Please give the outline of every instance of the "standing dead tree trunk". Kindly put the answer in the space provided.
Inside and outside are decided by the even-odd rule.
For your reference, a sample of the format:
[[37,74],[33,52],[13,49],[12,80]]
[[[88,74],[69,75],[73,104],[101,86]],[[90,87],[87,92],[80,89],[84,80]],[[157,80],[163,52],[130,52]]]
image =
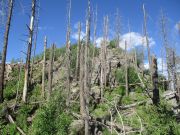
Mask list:
[[71,10],[71,0],[69,0],[68,15],[68,20],[67,18],[68,22],[67,20],[68,23],[67,28],[66,43],[66,81],[65,86],[67,93],[66,101],[66,105],[67,107],[69,106],[70,98],[70,87],[71,89],[70,84],[70,30],[71,32],[70,28],[70,24]]
[[41,94],[44,99],[45,97],[45,79],[46,65],[46,52],[47,42],[47,38],[45,35],[44,44],[44,51],[43,62],[42,75],[42,90]]
[[127,52],[127,43],[125,40],[125,74],[126,88],[126,96],[130,95],[129,94],[129,88],[128,75],[128,65]]
[[87,14],[86,27],[86,40],[84,54],[84,91],[85,105],[85,109],[83,117],[84,118],[85,128],[85,135],[89,135],[89,107],[88,109],[89,105],[89,101],[88,97],[89,97],[90,84],[89,80],[90,82],[90,73],[89,75],[90,68],[89,70],[90,64],[89,50],[90,44],[90,23],[91,19],[90,21],[91,15],[90,4],[90,0],[88,0],[88,10]]
[[[142,39],[142,75],[144,78],[144,56],[145,58],[144,53],[144,36]],[[144,33],[144,25],[142,25],[142,35],[146,35]]]
[[161,17],[160,21],[161,29],[161,33],[163,42],[163,46],[165,50],[166,59],[167,69],[169,84],[169,89],[172,89],[174,92],[176,89],[176,73],[175,68],[176,70],[175,63],[175,53],[173,48],[169,46],[168,37],[167,32],[168,34],[166,23],[167,23],[167,19],[162,10],[161,11]]
[[159,93],[158,84],[158,73],[157,60],[154,55],[152,58],[152,74],[153,88],[153,103],[154,105],[158,105],[160,101]]
[[53,72],[53,63],[54,53],[54,49],[55,45],[53,44],[51,48],[50,58],[49,63],[48,76],[48,86],[47,99],[49,102],[50,98],[52,91],[52,86]]
[[34,37],[34,47],[32,60],[30,74],[30,84],[34,83],[33,82],[32,77],[33,79],[33,73],[34,63],[36,52],[37,41],[38,33],[39,19],[39,10],[40,6],[39,8],[40,4],[38,4],[39,9],[38,7],[37,10],[36,17],[37,15],[35,24],[34,28],[35,26]]
[[119,9],[117,9],[116,17],[115,24],[116,38],[116,47],[119,48],[120,36],[121,22],[119,13]]
[[143,3],[143,7],[144,21],[144,35],[146,40],[146,44],[148,52],[148,59],[149,67],[151,76],[152,78],[151,67],[151,56],[149,44],[149,41],[147,33],[147,14],[146,13],[144,4]]
[[94,27],[93,30],[94,28],[93,37],[93,48],[92,61],[90,69],[90,75],[91,73],[90,78],[90,84],[91,82],[92,76],[94,69],[95,54],[96,50],[96,41],[97,27],[97,7],[96,5],[96,10],[93,17],[93,23]]
[[103,34],[104,32],[103,41],[101,44],[101,74],[100,79],[101,95],[101,99],[103,99],[104,92],[103,92],[107,82],[106,77],[107,72],[106,69],[106,60],[107,50],[107,46],[108,30],[108,16],[104,17],[104,26],[103,30],[104,28]]
[[[97,27],[97,5],[96,7],[96,11],[95,12],[93,21],[94,25],[93,39],[94,40],[93,43],[94,46],[93,51],[93,60],[92,58],[93,62],[92,60],[92,65],[94,65],[95,49],[96,49],[96,41]],[[92,66],[92,67],[93,67],[94,66]]]
[[81,54],[80,50],[81,52],[81,22],[79,22],[78,27],[78,39],[77,52],[76,66],[76,81],[79,81],[80,67],[80,59],[81,55],[80,57]]
[[30,79],[30,61],[31,57],[32,43],[33,38],[34,26],[35,13],[36,9],[36,0],[32,0],[32,11],[31,15],[30,26],[28,27],[29,31],[28,47],[27,52],[26,62],[25,69],[24,84],[23,92],[23,96],[22,98],[23,102],[26,102],[27,98],[28,86],[29,88],[30,81],[29,83]]
[[1,69],[0,74],[0,103],[4,102],[3,101],[3,97],[4,83],[4,75],[5,71],[6,59],[7,50],[8,42],[10,27],[11,25],[11,21],[13,10],[14,0],[9,0],[9,3],[8,16],[6,24],[6,28],[4,36],[4,43],[2,55]]

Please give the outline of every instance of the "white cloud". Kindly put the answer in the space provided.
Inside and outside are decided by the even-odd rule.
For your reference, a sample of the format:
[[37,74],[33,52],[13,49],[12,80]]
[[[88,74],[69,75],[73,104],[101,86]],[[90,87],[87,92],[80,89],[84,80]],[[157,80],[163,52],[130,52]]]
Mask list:
[[178,31],[180,31],[180,21],[175,24],[175,29]]
[[96,46],[99,47],[100,47],[103,40],[103,37],[98,37],[96,40]]
[[[73,34],[72,35],[71,37],[76,40],[78,40],[78,32],[77,32]],[[85,36],[86,35],[85,32],[81,31],[80,37],[81,41]]]
[[[136,46],[142,46],[142,45],[146,47],[146,42],[145,37],[143,37],[140,33],[134,32],[128,32],[130,33],[126,33],[121,36],[121,40],[119,44],[120,47],[124,49],[125,47],[125,40],[127,43],[127,48],[130,49],[131,49]],[[155,42],[153,38],[149,37],[148,36],[149,41],[149,45],[152,46],[156,43]]]

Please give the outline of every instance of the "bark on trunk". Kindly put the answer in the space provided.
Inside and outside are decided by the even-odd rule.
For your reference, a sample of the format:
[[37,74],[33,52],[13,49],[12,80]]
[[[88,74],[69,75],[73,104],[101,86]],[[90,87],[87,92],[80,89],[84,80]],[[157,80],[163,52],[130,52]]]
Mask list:
[[103,42],[101,44],[101,74],[100,79],[101,95],[101,99],[103,99],[104,92],[103,92],[107,82],[106,77],[107,73],[106,68],[106,60],[107,50],[107,46],[108,30],[108,16],[107,16],[105,17],[104,18],[104,29],[103,27],[104,31]]
[[128,65],[127,52],[127,43],[125,40],[125,72],[127,73],[125,73],[126,87],[126,96],[130,95],[129,94],[129,88],[128,75]]
[[143,3],[143,7],[144,19],[144,32],[145,36],[144,34],[146,40],[146,44],[148,52],[148,58],[149,68],[151,76],[152,78],[152,73],[151,68],[152,70],[151,65],[152,65],[151,62],[151,56],[149,44],[149,41],[147,33],[147,23],[146,25],[147,17],[147,16],[144,5]]
[[158,105],[160,101],[159,95],[158,82],[158,73],[157,60],[154,55],[152,58],[152,74],[153,88],[153,104]]
[[89,103],[89,98],[88,100],[89,94],[89,87],[90,89],[89,85],[90,85],[89,79],[90,81],[89,76],[89,71],[90,63],[89,54],[90,38],[90,0],[88,0],[88,13],[86,23],[86,41],[85,48],[84,57],[85,55],[84,62],[84,90],[85,106],[85,110],[84,114],[85,114],[84,118],[85,126],[85,135],[89,135],[89,107],[88,109]]
[[30,74],[30,61],[31,57],[32,43],[33,38],[34,26],[35,13],[36,5],[36,0],[32,0],[32,11],[30,23],[29,32],[28,47],[26,61],[25,69],[24,84],[23,92],[23,96],[22,98],[23,102],[26,102],[27,98],[27,94],[29,85],[30,84],[29,80],[30,82],[30,76],[29,78]]
[[47,99],[49,102],[50,98],[52,91],[52,86],[53,72],[53,64],[54,50],[55,45],[53,43],[51,50],[50,58],[49,63],[48,77],[48,88]]
[[77,52],[76,66],[76,81],[79,81],[80,67],[80,59],[81,55],[80,57],[81,53],[80,54],[81,46],[81,24],[79,21],[78,30],[78,39]]
[[13,11],[14,0],[9,0],[9,4],[8,15],[6,26],[6,28],[4,36],[4,43],[2,55],[1,71],[0,72],[0,103],[2,103],[4,98],[3,98],[4,82],[4,75],[5,71],[6,59],[7,49],[8,43],[9,33],[11,24],[11,20]]
[[69,0],[68,15],[68,24],[67,28],[66,43],[66,81],[65,86],[67,93],[66,101],[66,105],[67,107],[69,106],[70,98],[70,87],[71,89],[70,84],[70,24],[71,10],[71,0]]
[[45,98],[45,79],[46,65],[46,53],[47,41],[47,37],[45,37],[44,42],[44,51],[43,62],[42,75],[42,92],[41,93],[43,98]]

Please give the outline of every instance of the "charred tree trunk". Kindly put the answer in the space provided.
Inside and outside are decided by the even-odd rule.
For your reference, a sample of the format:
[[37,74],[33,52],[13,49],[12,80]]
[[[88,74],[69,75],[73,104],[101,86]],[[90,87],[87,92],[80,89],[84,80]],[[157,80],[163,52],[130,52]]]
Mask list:
[[159,93],[158,84],[158,73],[157,60],[154,55],[152,58],[152,74],[153,88],[153,103],[154,105],[158,105],[160,101]]
[[44,42],[44,51],[43,62],[42,75],[42,92],[41,93],[43,98],[45,98],[45,79],[46,65],[46,53],[47,41],[47,37],[45,37]]
[[48,76],[48,86],[47,99],[49,102],[50,98],[52,91],[52,86],[53,72],[53,63],[54,53],[54,49],[55,45],[53,44],[51,48],[51,51],[49,63]]
[[26,59],[25,72],[24,81],[23,96],[22,98],[23,102],[26,102],[27,98],[27,94],[29,85],[30,84],[29,80],[30,82],[30,76],[29,78],[30,74],[30,61],[31,57],[32,43],[33,38],[34,26],[35,13],[36,5],[36,0],[32,0],[32,11],[30,23],[30,27],[28,27],[29,29],[29,35],[28,44],[27,55]]
[[77,52],[76,66],[76,81],[79,81],[80,71],[80,61],[81,55],[80,57],[81,53],[80,50],[81,52],[81,24],[79,21],[78,30],[78,39]]
[[8,42],[10,27],[11,25],[11,21],[13,10],[14,0],[9,0],[9,3],[8,16],[6,24],[6,28],[4,36],[4,43],[2,55],[1,69],[0,74],[0,103],[4,102],[3,101],[3,97],[4,83],[4,75],[5,71],[6,59],[7,50]]

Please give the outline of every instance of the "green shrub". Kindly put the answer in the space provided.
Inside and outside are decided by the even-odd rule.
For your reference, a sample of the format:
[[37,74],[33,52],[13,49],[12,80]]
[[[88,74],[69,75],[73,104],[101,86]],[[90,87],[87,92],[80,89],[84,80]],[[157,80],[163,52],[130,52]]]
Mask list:
[[146,123],[145,127],[145,131],[144,134],[161,135],[179,135],[180,133],[180,126],[176,121],[174,116],[173,118],[173,113],[170,106],[168,106],[166,102],[162,102],[158,107],[154,106],[142,106],[137,109],[138,113],[142,119],[144,124],[145,123]]
[[[9,100],[15,97],[16,95],[17,88],[18,84],[19,73],[19,69],[18,68],[14,68],[10,74],[11,79],[5,84],[4,97],[5,99]],[[24,70],[22,70],[21,73],[21,79],[19,83],[19,89],[20,91],[18,92],[23,92],[21,91],[23,87],[24,72]]]
[[47,105],[42,106],[38,111],[36,115],[36,117],[33,122],[32,125],[31,129],[29,130],[29,134],[36,135],[68,135],[68,129],[70,124],[72,120],[72,117],[67,113],[65,113],[65,99],[63,95],[59,91],[54,91],[54,95],[53,93],[51,100],[47,104]]

